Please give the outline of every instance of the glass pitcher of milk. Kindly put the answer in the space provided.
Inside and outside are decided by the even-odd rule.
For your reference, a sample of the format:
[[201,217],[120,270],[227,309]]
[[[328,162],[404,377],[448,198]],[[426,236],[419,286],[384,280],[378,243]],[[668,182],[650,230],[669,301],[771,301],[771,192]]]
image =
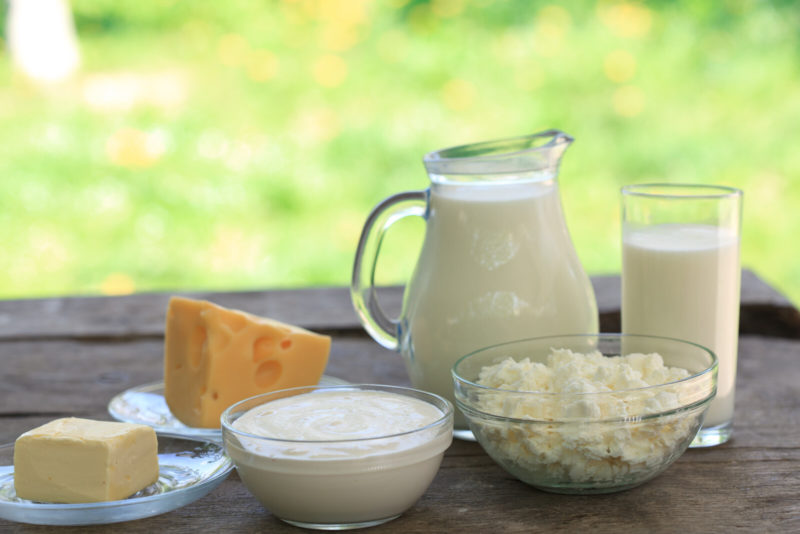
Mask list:
[[[598,332],[598,314],[593,288],[573,248],[562,209],[557,180],[559,161],[573,139],[561,131],[551,130],[527,136],[454,147],[428,153],[423,160],[432,185],[426,190],[395,194],[376,206],[366,221],[356,253],[351,286],[352,301],[365,330],[382,346],[401,352],[413,386],[454,400],[451,367],[460,356],[489,345],[533,336]],[[405,289],[401,317],[390,318],[382,311],[376,296],[374,274],[383,235],[394,222],[408,216],[420,216],[426,221],[424,242],[411,279]],[[466,422],[459,413],[455,422],[458,436],[469,437]]]

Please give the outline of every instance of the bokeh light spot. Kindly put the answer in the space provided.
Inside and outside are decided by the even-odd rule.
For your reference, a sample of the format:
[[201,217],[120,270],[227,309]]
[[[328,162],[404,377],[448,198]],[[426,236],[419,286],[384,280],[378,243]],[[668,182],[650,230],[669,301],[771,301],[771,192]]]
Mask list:
[[70,259],[71,253],[70,248],[56,229],[46,227],[34,226],[28,230],[28,245],[32,254],[25,260],[34,259],[29,267],[40,272],[57,272],[64,267]]
[[562,48],[571,25],[571,17],[568,11],[561,6],[553,5],[543,7],[537,14],[534,32],[537,52],[546,57],[557,55]]
[[40,211],[46,211],[53,200],[52,190],[43,184],[35,181],[24,181],[20,186],[18,190],[18,199],[24,210],[30,213],[34,213]]
[[382,33],[377,43],[377,51],[380,57],[383,61],[398,62],[407,57],[408,41],[407,35],[400,30],[394,29]]
[[532,66],[527,69],[519,69],[514,71],[514,81],[517,88],[526,91],[532,91],[539,88],[543,85],[545,77],[544,73],[540,67]]
[[106,152],[109,159],[113,164],[124,167],[137,168],[149,167],[161,158],[166,150],[166,138],[162,132],[154,132],[148,133],[134,128],[122,128],[111,135],[106,144]]
[[243,65],[248,55],[250,46],[243,36],[236,34],[226,34],[219,39],[217,52],[220,60],[224,65],[234,67]]
[[235,141],[232,145],[230,150],[224,159],[226,166],[230,169],[239,172],[246,170],[250,164],[254,153],[253,148],[247,142],[241,141]]
[[183,74],[175,69],[162,72],[146,74],[130,72],[106,73],[88,75],[83,82],[82,87],[83,98],[87,106],[94,111],[103,112],[127,111],[143,104],[148,104],[164,110],[174,111],[186,101],[188,83]]
[[537,60],[533,55],[536,49],[536,42],[537,36],[535,27],[531,27],[523,31],[519,29],[510,29],[503,32],[493,39],[491,43],[493,54],[499,62],[512,65],[515,70],[522,69],[527,69],[531,62],[537,62]]
[[464,6],[463,0],[432,0],[431,5],[431,10],[434,15],[444,18],[454,17],[462,13]]
[[334,111],[328,108],[319,108],[317,109],[308,109],[303,111],[295,118],[292,129],[292,132],[297,142],[302,145],[315,144],[331,140],[338,135],[340,128],[338,117]]
[[184,38],[196,49],[206,51],[213,45],[213,38],[214,30],[209,21],[198,18],[194,18],[186,21],[181,29]]
[[[344,210],[337,218],[333,226],[337,235],[348,236],[359,236],[363,224],[363,213],[353,210]],[[357,244],[350,240],[338,240],[333,244],[339,251],[349,253]]]
[[634,77],[636,70],[636,60],[632,54],[625,50],[615,50],[606,55],[603,65],[605,74],[608,79],[616,83],[622,83],[630,81]]
[[90,213],[97,217],[102,217],[103,221],[111,224],[117,220],[128,216],[132,204],[128,189],[121,183],[107,179],[84,190],[83,194],[78,198],[80,203],[85,206],[84,210],[88,213]]
[[100,288],[101,292],[105,295],[126,295],[134,293],[136,288],[134,280],[127,274],[118,272],[109,274],[102,282]]
[[360,38],[358,26],[351,24],[328,24],[321,30],[321,40],[324,48],[338,52],[349,50],[359,42]]
[[196,144],[196,151],[199,156],[206,159],[216,159],[224,157],[229,152],[230,141],[223,132],[215,129],[209,129],[203,131],[200,135]]
[[151,211],[144,213],[137,218],[135,224],[135,232],[137,236],[141,241],[150,240],[158,241],[164,237],[166,228],[165,215],[152,209]]
[[474,101],[476,92],[474,86],[468,81],[461,79],[454,79],[447,82],[442,89],[442,98],[446,106],[451,109],[457,111],[462,111],[471,107]]
[[614,111],[619,115],[625,117],[634,117],[638,115],[643,111],[645,104],[645,97],[643,92],[639,87],[632,85],[626,85],[618,88],[614,93],[612,102]]
[[432,16],[429,4],[420,3],[413,6],[408,13],[408,23],[410,28],[415,32],[419,34],[428,34],[434,32],[438,25],[438,18]]
[[597,9],[598,15],[602,22],[616,35],[620,37],[633,38],[641,38],[648,34],[652,25],[652,13],[649,8],[639,3],[629,2],[617,2],[601,1],[598,5]]
[[246,66],[248,78],[258,82],[265,82],[269,81],[275,77],[278,71],[279,62],[277,56],[268,50],[254,50],[248,56]]
[[351,24],[357,24],[365,22],[367,18],[367,14],[366,5],[369,0],[320,0],[316,2],[309,2],[309,5],[313,5],[317,17],[322,20],[327,20],[346,25]]
[[240,228],[223,225],[215,229],[213,240],[207,251],[206,260],[212,272],[226,272],[234,269],[247,273],[257,273],[266,255],[261,237],[257,234],[247,233]]
[[537,15],[537,21],[542,22],[546,22],[562,29],[566,31],[570,26],[572,21],[571,16],[565,8],[559,5],[549,5],[541,8]]
[[317,83],[325,87],[332,88],[336,87],[342,84],[347,76],[347,65],[344,59],[339,56],[331,54],[327,54],[322,56],[315,61],[312,69],[314,78]]

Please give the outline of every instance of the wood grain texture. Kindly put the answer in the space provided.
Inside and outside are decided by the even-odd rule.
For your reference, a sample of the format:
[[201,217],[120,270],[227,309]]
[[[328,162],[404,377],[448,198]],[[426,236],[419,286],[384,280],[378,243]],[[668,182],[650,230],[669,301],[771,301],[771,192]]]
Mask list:
[[[163,337],[166,307],[171,293],[151,293],[119,297],[79,297],[0,301],[0,339],[90,338]],[[315,288],[309,289],[207,293],[180,293],[185,296],[210,300],[223,306],[239,309],[323,332],[335,333],[362,332],[361,328],[352,306],[347,288]],[[759,334],[779,337],[800,338],[800,313],[786,298],[766,284],[753,272],[744,270],[742,283],[740,331],[745,334]],[[601,331],[620,332],[620,277],[613,275],[592,277],[600,315]],[[388,287],[379,289],[379,301],[390,316],[399,315],[402,299],[402,287]]]
[[[393,533],[480,532],[800,532],[800,362],[800,341],[777,337],[766,335],[743,335],[740,342],[734,440],[720,447],[689,451],[659,477],[633,490],[604,496],[567,496],[550,494],[528,487],[498,468],[476,443],[455,441],[446,454],[440,471],[423,498],[401,518],[369,531]],[[65,323],[55,324],[51,335],[40,325],[40,335],[33,328],[23,337],[4,330],[0,342],[0,443],[9,442],[25,430],[58,416],[71,414],[107,420],[106,404],[117,392],[161,378],[163,349],[158,322],[166,296],[153,295],[111,299],[113,310],[92,311],[91,299],[63,300],[60,310],[70,310],[79,325],[72,332]],[[185,532],[300,532],[276,519],[256,502],[233,473],[215,492],[181,509],[151,518],[108,526],[63,528],[31,526],[0,520],[0,532],[118,533]],[[344,329],[335,335],[327,374],[358,382],[374,382],[403,385],[409,383],[401,357],[378,346],[358,329]],[[308,290],[280,294],[246,294],[247,303],[287,301],[287,313],[322,320],[338,306],[340,316],[346,315],[350,305],[345,290]],[[26,314],[50,305],[46,301],[29,301]],[[319,299],[339,303],[317,316]],[[242,295],[236,294],[213,299],[235,305]],[[0,313],[13,313],[14,307],[0,302]],[[134,315],[121,319],[115,310],[129,311]]]
[[[4,423],[0,428],[0,444],[14,440],[20,432],[7,432],[5,421],[10,418],[28,418],[43,413],[54,417],[64,415],[107,418],[106,407],[111,398],[120,392],[135,386],[163,379],[163,341],[150,339],[107,342],[56,339],[39,342],[27,341],[4,341],[0,345],[0,416]],[[364,337],[354,338],[334,338],[326,374],[346,379],[351,382],[408,385],[409,381],[399,355],[382,348]]]

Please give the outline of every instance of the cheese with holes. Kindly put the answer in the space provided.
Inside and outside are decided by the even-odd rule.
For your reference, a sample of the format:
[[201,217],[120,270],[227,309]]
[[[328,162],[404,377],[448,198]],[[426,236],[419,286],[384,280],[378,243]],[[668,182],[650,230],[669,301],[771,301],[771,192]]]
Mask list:
[[192,427],[219,428],[221,414],[227,407],[248,397],[280,389],[317,384],[327,364],[331,341],[330,337],[317,334],[295,326],[243,312],[224,308],[210,302],[179,297],[173,297],[169,302],[166,321],[165,354],[165,399],[172,414],[185,424]]
[[73,418],[65,418],[55,420],[22,434],[16,441],[14,449],[14,486],[18,497],[38,502],[78,503],[110,501],[123,499],[156,482],[159,474],[157,438],[153,428],[144,425]]

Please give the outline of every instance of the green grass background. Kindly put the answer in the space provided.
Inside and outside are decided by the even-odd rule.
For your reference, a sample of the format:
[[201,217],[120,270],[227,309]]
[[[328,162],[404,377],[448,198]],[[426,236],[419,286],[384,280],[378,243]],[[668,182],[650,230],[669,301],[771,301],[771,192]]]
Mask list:
[[[796,145],[800,111],[800,10],[794,3],[747,0],[677,2],[433,0],[148,1],[74,0],[71,4],[80,41],[82,68],[69,82],[47,87],[35,86],[15,71],[7,46],[0,49],[0,297],[212,289],[244,289],[348,284],[360,227],[372,206],[391,193],[427,187],[421,157],[428,151],[452,145],[559,128],[577,138],[563,160],[560,179],[563,203],[574,243],[588,273],[620,272],[619,186],[649,181],[727,184],[744,189],[742,262],[800,303],[800,263],[796,252],[800,227],[800,153]],[[378,269],[380,283],[402,283],[410,273],[422,236],[422,222],[410,220],[391,233]]]

